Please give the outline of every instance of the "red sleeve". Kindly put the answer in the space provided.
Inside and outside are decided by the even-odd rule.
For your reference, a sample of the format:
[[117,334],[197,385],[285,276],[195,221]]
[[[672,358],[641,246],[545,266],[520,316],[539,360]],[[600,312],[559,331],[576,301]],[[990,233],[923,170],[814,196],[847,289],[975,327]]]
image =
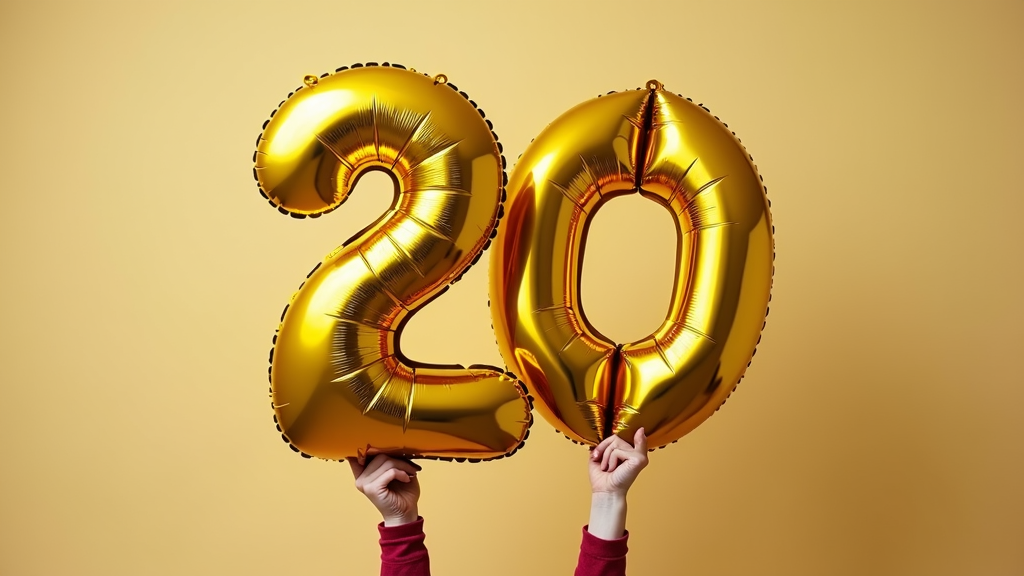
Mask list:
[[424,544],[425,536],[423,529],[423,518],[419,517],[415,522],[398,526],[387,527],[380,523],[378,527],[380,533],[381,559],[381,576],[430,576],[428,552]]
[[586,525],[583,529],[583,535],[577,569],[576,567],[575,576],[625,576],[628,531],[620,538],[613,540],[603,540],[589,533]]

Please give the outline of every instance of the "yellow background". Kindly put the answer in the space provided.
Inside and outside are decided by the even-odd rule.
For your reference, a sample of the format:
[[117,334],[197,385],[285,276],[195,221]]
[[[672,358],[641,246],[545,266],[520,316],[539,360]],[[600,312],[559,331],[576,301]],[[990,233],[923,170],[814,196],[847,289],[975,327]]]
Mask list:
[[[326,2],[0,3],[0,198],[0,382],[3,405],[0,474],[0,573],[7,575],[376,574],[378,562],[376,512],[352,487],[347,465],[301,459],[286,447],[272,425],[266,378],[267,355],[281,308],[315,262],[382,212],[390,201],[386,178],[367,179],[344,208],[317,221],[298,221],[274,212],[259,195],[250,173],[260,124],[302,77],[356,62],[392,60],[432,74],[443,72],[488,112],[511,164],[540,129],[568,108],[607,90],[635,88],[652,77],[706,105],[739,133],[765,177],[777,228],[777,273],[768,327],[747,377],[722,411],[677,444],[656,453],[630,495],[631,575],[1018,575],[1024,573],[1024,193],[1021,168],[1024,156],[1024,3],[1012,0],[979,2],[871,2],[366,3]],[[538,420],[524,451],[510,459],[480,465],[424,463],[422,507],[435,575],[571,574],[588,508],[585,453]],[[650,332],[667,308],[673,235],[668,212],[638,198],[609,203],[592,229],[582,293],[589,315],[604,333],[627,340]],[[486,255],[464,280],[413,319],[402,339],[404,352],[420,361],[500,364],[488,323]]]

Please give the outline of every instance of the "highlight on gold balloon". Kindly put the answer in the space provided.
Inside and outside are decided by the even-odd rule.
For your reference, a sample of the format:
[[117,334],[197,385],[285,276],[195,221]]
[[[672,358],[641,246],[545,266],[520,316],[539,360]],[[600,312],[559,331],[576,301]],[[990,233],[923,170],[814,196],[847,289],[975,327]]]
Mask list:
[[282,313],[270,357],[270,392],[275,420],[284,440],[301,455],[326,459],[365,458],[379,452],[401,457],[480,461],[512,455],[524,443],[532,421],[531,399],[522,383],[503,369],[486,365],[440,366],[419,363],[404,356],[398,347],[403,326],[417,311],[459,279],[489,245],[500,221],[506,176],[500,144],[482,110],[443,75],[430,76],[387,63],[367,63],[306,79],[271,115],[257,141],[254,172],[261,193],[278,211],[299,218],[321,216],[340,207],[367,171],[378,170],[390,174],[396,189],[391,207],[355,237],[336,248],[314,267]]
[[[766,321],[774,271],[774,231],[766,191],[751,157],[733,132],[704,106],[667,91],[654,79],[635,91],[612,93],[581,103],[554,120],[527,148],[512,171],[507,189],[506,217],[496,239],[490,267],[490,302],[494,329],[503,358],[533,392],[540,415],[574,442],[594,445],[613,433],[629,440],[638,428],[645,427],[651,446],[662,447],[681,438],[711,416],[726,400],[748,368]],[[664,320],[654,332],[636,342],[615,343],[587,320],[580,301],[581,262],[590,222],[611,198],[637,193],[669,210],[677,229],[674,291]],[[640,254],[644,246],[628,246]]]

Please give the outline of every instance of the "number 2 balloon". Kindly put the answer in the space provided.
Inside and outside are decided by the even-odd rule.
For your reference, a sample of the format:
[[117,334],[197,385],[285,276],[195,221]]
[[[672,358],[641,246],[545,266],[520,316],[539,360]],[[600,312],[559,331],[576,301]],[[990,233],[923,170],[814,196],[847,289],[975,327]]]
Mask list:
[[318,79],[312,76],[273,113],[256,145],[255,174],[264,195],[283,212],[296,216],[318,216],[340,206],[365,172],[378,169],[391,175],[395,183],[395,201],[386,213],[315,267],[285,310],[271,354],[271,392],[275,417],[285,440],[300,453],[330,459],[361,457],[378,452],[414,457],[496,458],[517,450],[532,424],[530,401],[521,385],[502,370],[491,366],[449,367],[420,364],[404,357],[397,346],[403,326],[415,312],[461,276],[487,246],[500,216],[505,164],[495,135],[475,104],[440,77],[434,78],[396,67],[360,66]]

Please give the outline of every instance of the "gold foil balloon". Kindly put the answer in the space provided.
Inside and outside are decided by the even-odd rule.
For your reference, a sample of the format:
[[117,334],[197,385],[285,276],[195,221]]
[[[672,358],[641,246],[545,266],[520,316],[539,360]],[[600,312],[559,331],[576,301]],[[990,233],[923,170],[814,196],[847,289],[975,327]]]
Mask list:
[[[769,204],[752,159],[731,131],[701,106],[663,90],[659,82],[650,81],[646,90],[610,94],[578,105],[551,123],[526,150],[510,175],[505,221],[496,239],[491,261],[491,310],[500,351],[508,364],[529,385],[542,415],[572,440],[593,445],[612,433],[631,439],[636,429],[644,426],[653,446],[665,446],[695,428],[723,403],[745,372],[763,328],[772,286],[774,246]],[[588,322],[579,298],[582,261],[588,228],[596,212],[611,198],[636,192],[670,210],[677,227],[675,288],[665,321],[649,336],[633,343],[614,343]],[[646,247],[637,244],[632,247],[639,256]],[[622,313],[628,314],[630,302],[622,302]]]
[[353,238],[336,249],[314,268],[284,311],[271,354],[271,392],[275,418],[286,442],[305,456],[338,459],[384,453],[407,457],[490,459],[512,453],[523,443],[532,420],[529,399],[516,379],[491,366],[428,366],[404,358],[398,347],[402,327],[416,311],[458,279],[488,245],[500,215],[504,178],[504,159],[489,123],[474,103],[441,76],[433,78],[396,66],[370,64],[319,77],[311,76],[272,115],[257,143],[254,172],[262,192],[279,211],[298,217],[316,217],[340,207],[365,172],[380,169],[393,177],[396,192],[391,209]]

